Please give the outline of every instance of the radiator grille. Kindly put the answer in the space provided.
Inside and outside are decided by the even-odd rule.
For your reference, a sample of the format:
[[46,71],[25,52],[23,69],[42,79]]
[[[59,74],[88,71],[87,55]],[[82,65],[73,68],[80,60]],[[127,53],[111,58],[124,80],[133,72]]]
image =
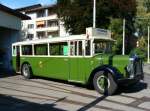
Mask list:
[[135,77],[137,75],[141,75],[143,72],[142,64],[142,60],[140,59],[136,59],[134,62],[134,71]]

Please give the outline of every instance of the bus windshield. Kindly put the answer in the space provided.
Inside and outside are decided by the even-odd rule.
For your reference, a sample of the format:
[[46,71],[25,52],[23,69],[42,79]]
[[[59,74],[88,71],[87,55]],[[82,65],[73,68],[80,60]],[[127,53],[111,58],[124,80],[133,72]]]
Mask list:
[[108,41],[101,41],[95,40],[94,43],[95,50],[94,53],[95,54],[101,53],[108,54],[112,52],[112,42]]

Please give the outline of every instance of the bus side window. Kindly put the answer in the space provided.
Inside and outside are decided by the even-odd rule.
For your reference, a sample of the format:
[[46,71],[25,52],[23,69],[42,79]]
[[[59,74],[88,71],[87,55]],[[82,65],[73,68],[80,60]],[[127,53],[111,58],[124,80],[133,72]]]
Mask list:
[[20,46],[16,46],[16,55],[20,55]]
[[73,56],[77,56],[77,41],[74,41],[70,42],[70,55]]
[[63,56],[67,56],[68,54],[68,46],[67,42],[63,42],[59,43],[51,43],[50,46],[50,55],[56,55],[61,56],[59,55]]
[[75,43],[75,54],[77,57],[77,45],[78,45],[76,40]]
[[22,48],[22,55],[32,55],[32,45],[23,45]]
[[68,56],[68,47],[69,46],[65,45],[63,47],[63,54],[64,56]]
[[13,46],[13,52],[12,50],[13,54],[12,52],[13,56],[16,56],[16,46]]
[[78,46],[79,44],[78,49],[79,52],[78,53],[81,57],[83,54],[82,45],[82,41],[79,41]]
[[35,46],[34,44],[34,49],[35,55],[48,55],[48,50],[47,52],[48,48],[48,45],[46,44],[36,44]]
[[89,56],[91,51],[91,42],[92,41],[89,40],[85,41],[86,53],[87,56]]

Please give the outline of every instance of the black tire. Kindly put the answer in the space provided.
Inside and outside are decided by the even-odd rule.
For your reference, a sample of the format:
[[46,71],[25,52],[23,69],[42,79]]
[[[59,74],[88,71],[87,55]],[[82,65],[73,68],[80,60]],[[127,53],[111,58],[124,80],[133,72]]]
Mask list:
[[109,95],[113,95],[117,89],[118,86],[111,74],[111,73],[104,71],[106,72],[102,71],[97,72],[94,76],[93,81],[93,83],[95,90],[101,94],[109,96]]
[[30,65],[26,63],[27,64],[23,64],[21,70],[21,72],[25,79],[30,79],[32,76],[32,71]]

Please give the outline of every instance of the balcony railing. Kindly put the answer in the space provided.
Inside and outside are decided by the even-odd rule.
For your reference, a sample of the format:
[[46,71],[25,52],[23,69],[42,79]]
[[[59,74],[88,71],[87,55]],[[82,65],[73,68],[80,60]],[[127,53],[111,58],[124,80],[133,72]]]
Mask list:
[[37,21],[36,24],[37,29],[40,28],[47,28],[54,27],[58,27],[58,21],[53,21],[50,20],[46,21]]

